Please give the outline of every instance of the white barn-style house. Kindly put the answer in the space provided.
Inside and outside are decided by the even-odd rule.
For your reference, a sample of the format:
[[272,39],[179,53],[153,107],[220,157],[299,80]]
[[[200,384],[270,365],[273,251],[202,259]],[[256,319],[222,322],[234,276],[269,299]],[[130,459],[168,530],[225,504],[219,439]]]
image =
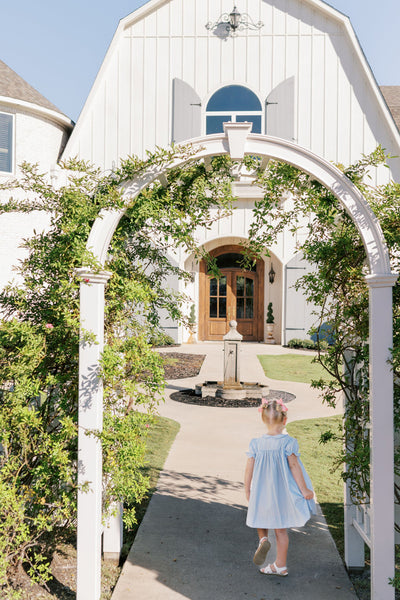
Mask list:
[[[237,159],[246,152],[284,160],[307,170],[331,188],[341,176],[336,195],[348,209],[365,243],[371,272],[367,278],[371,301],[371,406],[376,407],[382,394],[386,400],[372,415],[372,443],[371,545],[374,600],[392,600],[395,592],[386,584],[393,565],[392,469],[393,439],[387,432],[392,430],[392,379],[387,359],[391,336],[390,290],[397,276],[392,275],[381,233],[361,195],[330,163],[350,164],[381,144],[392,156],[400,156],[400,87],[379,88],[363,54],[348,18],[321,0],[237,0],[237,7],[229,0],[150,0],[120,23],[76,126],[11,70],[0,62],[0,182],[18,175],[18,165],[23,159],[35,163],[54,180],[58,177],[57,160],[76,157],[90,161],[107,173],[123,158],[177,142],[202,140],[204,158],[231,150],[239,138]],[[236,206],[231,216],[216,222],[211,230],[198,231],[199,244],[215,256],[223,274],[218,280],[207,275],[205,264],[196,262],[195,257],[177,253],[171,258],[193,274],[193,282],[184,289],[195,305],[199,340],[221,340],[231,319],[235,318],[245,341],[262,341],[266,338],[265,321],[267,304],[272,301],[275,317],[275,342],[284,343],[294,337],[306,337],[313,317],[301,294],[293,290],[293,284],[306,267],[297,248],[305,233],[283,233],[274,247],[268,248],[251,271],[243,271],[238,260],[251,222],[253,205],[260,194],[244,171],[235,183]],[[97,441],[80,434],[79,457],[87,478],[93,482],[93,494],[80,494],[78,513],[78,600],[98,600],[101,544],[101,450]],[[96,334],[100,344],[82,349],[80,379],[97,367],[102,341],[102,313],[103,291],[109,275],[87,273],[81,284],[81,320]],[[35,214],[26,219],[23,215],[0,215],[0,258],[2,262],[1,287],[12,275],[12,267],[21,256],[18,241],[47,224],[45,218]],[[107,215],[95,223],[89,240],[104,265],[108,241],[120,216]],[[80,426],[92,428],[102,419],[102,385],[94,382],[91,406],[80,409]],[[400,158],[390,160],[390,169],[381,168],[371,171],[372,183],[400,181]],[[363,558],[363,544],[346,529],[346,564],[356,566]],[[105,536],[104,551],[119,551],[120,533],[118,527]],[[165,319],[162,325],[179,342],[187,340],[187,331]],[[254,137],[248,131],[240,138],[240,123],[250,123]],[[133,182],[125,189],[127,200],[138,191]],[[348,505],[345,516],[351,526],[354,520]],[[358,533],[368,537],[360,525]]]

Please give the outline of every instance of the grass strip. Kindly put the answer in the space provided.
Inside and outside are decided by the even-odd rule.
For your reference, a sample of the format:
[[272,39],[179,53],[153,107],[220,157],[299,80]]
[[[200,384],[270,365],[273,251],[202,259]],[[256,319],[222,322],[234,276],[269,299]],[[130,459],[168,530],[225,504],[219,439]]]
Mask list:
[[258,355],[259,360],[267,377],[283,381],[300,382],[310,384],[312,380],[317,380],[326,377],[326,372],[319,363],[313,363],[314,354],[309,356],[297,354],[284,354],[280,355]]
[[342,559],[344,558],[344,524],[343,481],[340,476],[340,469],[334,469],[335,461],[341,451],[341,440],[334,440],[324,444],[319,443],[321,434],[329,430],[339,433],[342,429],[342,417],[340,415],[330,417],[298,421],[287,424],[287,432],[297,439],[299,443],[302,461],[311,479],[319,503],[326,519],[328,526]]
[[170,419],[162,417],[155,417],[148,435],[147,440],[146,461],[147,465],[145,469],[146,474],[149,478],[149,489],[145,499],[140,504],[136,505],[136,512],[137,522],[133,528],[128,530],[124,528],[123,541],[119,567],[114,566],[103,562],[102,569],[102,589],[101,600],[110,600],[114,588],[117,582],[122,566],[128,555],[135,538],[136,534],[145,514],[152,496],[156,488],[160,472],[162,469],[172,444],[180,428],[179,423]]
[[136,506],[136,512],[137,522],[134,528],[130,530],[124,531],[124,541],[121,556],[121,562],[124,562],[128,554],[142,520],[145,514],[153,493],[155,492],[160,472],[162,469],[172,444],[180,428],[179,423],[170,419],[162,417],[155,417],[147,439],[146,460],[145,474],[149,477],[149,489],[145,498],[141,503]]

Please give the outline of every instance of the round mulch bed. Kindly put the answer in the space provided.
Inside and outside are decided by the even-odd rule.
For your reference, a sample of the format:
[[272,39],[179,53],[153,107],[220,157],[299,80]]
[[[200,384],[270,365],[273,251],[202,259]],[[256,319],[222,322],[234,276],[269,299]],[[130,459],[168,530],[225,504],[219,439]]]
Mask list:
[[[187,389],[181,391],[172,393],[170,397],[174,401],[202,406],[228,407],[232,408],[257,407],[260,405],[260,398],[249,398],[238,400],[231,399],[227,400],[210,396],[203,397],[196,395],[194,389]],[[294,400],[296,397],[295,395],[287,392],[276,390],[270,390],[266,398],[270,400],[281,398],[285,404]]]

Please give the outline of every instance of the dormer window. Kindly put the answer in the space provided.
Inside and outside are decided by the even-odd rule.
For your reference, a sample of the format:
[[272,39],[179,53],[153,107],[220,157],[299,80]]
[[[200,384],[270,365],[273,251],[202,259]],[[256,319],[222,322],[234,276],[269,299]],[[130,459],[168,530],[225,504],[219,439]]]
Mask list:
[[228,121],[237,122],[241,122],[248,121],[253,123],[252,133],[262,133],[262,119],[263,115],[261,102],[254,92],[243,86],[237,85],[229,85],[218,90],[210,99],[207,105],[206,112],[206,134],[223,133],[223,123]]
[[5,113],[0,113],[0,173],[11,173],[13,168],[12,160],[13,146],[13,115]]

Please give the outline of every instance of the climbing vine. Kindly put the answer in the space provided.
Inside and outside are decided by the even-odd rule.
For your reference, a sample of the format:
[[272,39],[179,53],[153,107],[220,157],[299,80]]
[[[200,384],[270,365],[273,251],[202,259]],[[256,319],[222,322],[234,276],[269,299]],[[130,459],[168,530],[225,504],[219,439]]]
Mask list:
[[56,188],[31,165],[22,165],[22,178],[3,187],[16,196],[0,206],[0,213],[41,211],[48,216],[49,227],[23,242],[27,254],[18,267],[18,280],[0,292],[0,518],[0,586],[4,595],[16,572],[23,566],[33,580],[44,582],[50,577],[49,566],[56,543],[74,530],[76,520],[77,422],[79,331],[79,282],[75,272],[81,265],[102,268],[86,247],[91,226],[102,209],[121,209],[124,205],[120,186],[150,169],[167,169],[165,181],[157,180],[130,202],[113,238],[106,267],[112,274],[106,293],[105,349],[102,360],[105,397],[104,432],[91,432],[101,437],[104,457],[104,488],[105,510],[113,501],[125,501],[125,521],[128,526],[135,522],[134,503],[142,499],[147,489],[147,481],[142,469],[147,431],[152,427],[152,416],[160,400],[164,379],[160,356],[149,344],[159,329],[159,314],[162,309],[173,320],[184,320],[185,297],[168,288],[167,281],[171,275],[185,279],[190,277],[171,260],[179,249],[199,254],[194,233],[198,227],[210,227],[214,221],[231,210],[230,160],[216,157],[207,167],[202,160],[189,162],[178,168],[172,167],[174,161],[192,158],[195,151],[192,147],[177,147],[166,151],[160,149],[143,160],[133,157],[122,162],[120,168],[107,177],[84,161],[71,161],[63,166],[66,178],[65,184]]
[[[343,393],[346,401],[343,453],[337,457],[337,466],[347,465],[342,477],[351,483],[351,492],[355,502],[365,502],[369,494],[369,380],[368,376],[369,352],[368,290],[364,279],[368,271],[365,252],[361,239],[352,220],[333,194],[308,175],[287,164],[271,162],[266,172],[259,174],[257,184],[263,188],[266,196],[256,204],[250,238],[252,246],[260,253],[266,247],[271,247],[284,229],[289,229],[294,235],[300,230],[307,231],[304,241],[298,244],[298,250],[312,266],[309,273],[300,278],[296,284],[314,308],[315,326],[310,333],[316,335],[318,351],[317,361],[325,368],[326,376],[319,381],[313,382],[313,386],[321,391],[323,401],[334,407]],[[384,164],[388,158],[379,146],[374,152],[347,168],[340,167],[362,192],[380,221],[387,242],[393,272],[400,272],[400,185],[393,182],[376,187],[369,185],[368,173],[371,168]],[[394,291],[394,343],[392,355],[392,364],[395,377],[395,429],[400,427],[400,286],[397,281]],[[326,443],[331,438],[341,436],[341,432],[327,431],[321,441]],[[400,470],[400,453],[397,447],[395,461],[396,475]],[[400,487],[396,484],[395,495],[400,501]],[[326,350],[326,339],[331,342]]]

